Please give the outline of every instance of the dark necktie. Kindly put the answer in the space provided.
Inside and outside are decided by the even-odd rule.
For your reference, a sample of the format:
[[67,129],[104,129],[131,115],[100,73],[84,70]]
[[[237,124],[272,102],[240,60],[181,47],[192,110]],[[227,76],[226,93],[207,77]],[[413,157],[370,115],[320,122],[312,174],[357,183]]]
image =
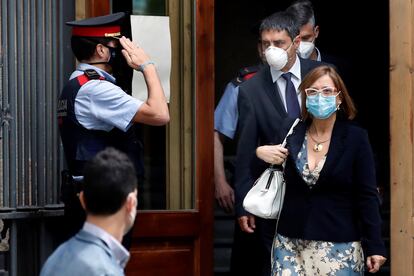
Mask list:
[[286,88],[285,95],[287,110],[289,117],[294,118],[300,118],[300,108],[297,96],[296,90],[293,83],[291,80],[292,73],[288,72],[281,75],[286,81]]

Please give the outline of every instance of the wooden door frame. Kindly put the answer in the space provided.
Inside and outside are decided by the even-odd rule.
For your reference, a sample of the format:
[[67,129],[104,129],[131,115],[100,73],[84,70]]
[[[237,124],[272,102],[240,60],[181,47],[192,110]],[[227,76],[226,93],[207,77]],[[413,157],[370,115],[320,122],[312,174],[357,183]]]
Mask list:
[[[414,113],[413,109],[414,87],[414,78],[412,73],[414,69],[414,24],[413,20],[414,4],[409,0],[390,0],[390,128],[390,161],[391,225],[391,275],[414,275],[414,181],[413,177],[414,161]],[[186,214],[194,222],[193,227],[181,229],[182,233],[200,237],[197,243],[200,250],[200,255],[194,257],[206,260],[201,263],[196,275],[212,275],[212,240],[207,238],[207,242],[203,242],[203,237],[212,237],[213,233],[207,217],[212,217],[213,195],[213,153],[212,149],[214,94],[214,0],[196,0],[196,41],[204,41],[196,46],[196,140],[196,188],[198,197],[196,201],[196,211]],[[159,212],[154,216],[154,212],[139,212],[140,224],[149,226],[136,228],[136,234],[140,237],[151,235],[150,229],[158,229],[160,220],[165,220],[175,224],[177,218],[181,217],[180,212]],[[158,233],[168,235],[168,232]]]
[[413,130],[413,112],[414,83],[413,71],[414,61],[413,57],[414,49],[414,25],[413,18],[414,4],[409,0],[390,0],[390,69],[390,157],[391,177],[390,181],[391,205],[391,275],[414,275],[414,201],[413,168],[414,152],[413,141],[414,137]]
[[[213,153],[214,83],[214,0],[196,0],[195,11],[195,77],[195,169],[195,209],[178,211],[139,211],[137,217],[138,225],[134,226],[133,240],[139,245],[141,240],[159,239],[164,240],[186,238],[193,238],[194,265],[193,269],[194,275],[207,276],[213,275],[213,226],[214,216],[213,212],[214,200],[213,166],[214,158]],[[92,1],[88,2],[86,17],[104,15],[110,13],[109,0],[104,1]]]

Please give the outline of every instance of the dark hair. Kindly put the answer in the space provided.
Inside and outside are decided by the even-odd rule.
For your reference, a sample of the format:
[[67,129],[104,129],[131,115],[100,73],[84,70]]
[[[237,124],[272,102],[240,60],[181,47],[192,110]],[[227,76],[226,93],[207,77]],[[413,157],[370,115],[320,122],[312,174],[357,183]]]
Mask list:
[[259,30],[261,34],[264,31],[274,30],[281,31],[286,31],[291,39],[293,41],[295,37],[299,35],[300,29],[299,31],[299,26],[295,20],[292,14],[285,11],[279,11],[281,12],[277,12],[262,20]]
[[314,12],[313,7],[311,2],[307,0],[300,0],[296,1],[286,9],[286,11],[292,14],[297,22],[300,28],[301,27],[309,23],[311,23],[314,27],[316,24]]
[[311,117],[308,112],[305,106],[306,100],[306,96],[305,89],[308,88],[320,78],[325,75],[328,75],[332,80],[336,88],[341,93],[337,96],[341,98],[342,102],[340,106],[340,109],[347,119],[351,120],[355,118],[357,111],[353,102],[342,79],[334,68],[330,66],[325,65],[319,66],[310,71],[304,78],[301,83],[298,89],[301,93],[302,103],[302,117],[304,121]]
[[94,158],[87,162],[84,172],[84,197],[87,212],[97,215],[108,215],[116,213],[122,206],[126,200],[129,193],[133,192],[137,187],[137,182],[136,173],[133,165],[129,158],[123,153],[113,148],[106,148],[106,149],[98,153]]
[[77,60],[80,61],[86,60],[90,59],[93,55],[98,44],[107,45],[108,45],[110,41],[114,40],[113,38],[87,37],[72,36],[71,39],[71,44],[72,50]]

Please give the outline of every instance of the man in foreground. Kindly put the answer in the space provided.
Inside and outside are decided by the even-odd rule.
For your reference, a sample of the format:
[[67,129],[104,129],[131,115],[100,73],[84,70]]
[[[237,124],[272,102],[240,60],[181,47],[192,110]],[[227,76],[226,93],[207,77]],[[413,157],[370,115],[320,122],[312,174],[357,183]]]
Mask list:
[[84,174],[84,189],[80,193],[80,202],[86,213],[86,221],[80,231],[73,237],[64,243],[49,257],[41,271],[40,276],[57,275],[124,275],[124,269],[129,258],[129,253],[121,244],[123,235],[131,228],[135,220],[137,204],[137,180],[134,166],[126,155],[113,148],[107,148],[99,153],[86,164]]

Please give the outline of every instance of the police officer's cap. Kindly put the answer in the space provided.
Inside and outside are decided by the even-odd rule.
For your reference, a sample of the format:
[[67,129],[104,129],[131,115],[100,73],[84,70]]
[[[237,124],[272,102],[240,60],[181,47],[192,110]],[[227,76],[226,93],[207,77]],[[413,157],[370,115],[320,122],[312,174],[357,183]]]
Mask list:
[[72,36],[89,37],[112,37],[116,38],[121,36],[121,23],[125,16],[125,12],[120,12],[112,14],[103,16],[84,19],[83,20],[66,22],[66,24],[73,27],[72,32]]

